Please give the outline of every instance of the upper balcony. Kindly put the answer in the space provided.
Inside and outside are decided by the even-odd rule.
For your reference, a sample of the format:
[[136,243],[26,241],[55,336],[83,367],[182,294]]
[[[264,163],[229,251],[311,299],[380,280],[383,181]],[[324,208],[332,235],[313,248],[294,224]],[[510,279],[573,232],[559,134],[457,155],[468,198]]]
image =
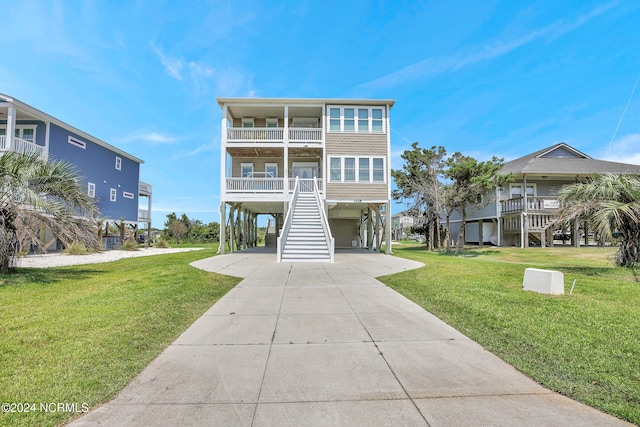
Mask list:
[[5,152],[12,151],[20,153],[37,153],[41,156],[45,156],[45,147],[43,147],[34,143],[17,137],[9,138],[4,135],[0,135],[0,154]]
[[500,201],[501,205],[501,215],[518,215],[523,212],[532,213],[556,214],[559,206],[557,197],[549,196],[527,196],[526,201],[526,205],[523,197],[512,198]]
[[147,196],[147,197],[152,195],[152,185],[141,181],[139,181],[139,195],[142,196]]
[[[227,142],[231,144],[245,143],[252,144],[282,144],[285,140],[285,128],[281,127],[268,127],[254,128],[232,127],[227,129]],[[322,144],[322,128],[311,128],[293,127],[287,129],[287,139],[289,143],[302,144]]]

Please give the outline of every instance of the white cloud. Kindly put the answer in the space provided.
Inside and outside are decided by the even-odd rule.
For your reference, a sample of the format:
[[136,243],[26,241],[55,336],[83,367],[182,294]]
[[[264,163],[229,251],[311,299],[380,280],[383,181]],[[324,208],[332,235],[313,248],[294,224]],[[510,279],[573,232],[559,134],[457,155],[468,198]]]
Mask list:
[[151,45],[154,51],[158,56],[167,73],[172,77],[178,80],[182,80],[182,76],[181,72],[184,64],[183,58],[177,59],[171,59],[166,56],[162,50],[162,48],[157,46],[152,42]]
[[371,89],[388,88],[409,83],[415,80],[444,73],[450,71],[456,71],[470,65],[502,56],[516,49],[533,41],[546,37],[550,39],[554,39],[578,28],[593,18],[603,13],[616,4],[615,2],[595,8],[588,13],[580,16],[573,22],[567,22],[563,20],[559,20],[549,25],[509,41],[497,41],[475,49],[471,52],[462,52],[454,56],[439,58],[427,58],[409,65],[399,70],[360,85],[356,88]]
[[212,151],[216,148],[216,144],[212,140],[212,142],[205,144],[199,146],[193,150],[179,153],[173,156],[173,159],[185,158],[190,157],[206,152]]
[[630,164],[640,165],[640,133],[626,135],[612,143],[610,147],[602,157],[602,159],[612,161]]
[[156,132],[136,132],[128,135],[118,140],[122,143],[136,142],[140,141],[149,143],[153,145],[162,144],[173,144],[178,142],[179,138],[169,135]]

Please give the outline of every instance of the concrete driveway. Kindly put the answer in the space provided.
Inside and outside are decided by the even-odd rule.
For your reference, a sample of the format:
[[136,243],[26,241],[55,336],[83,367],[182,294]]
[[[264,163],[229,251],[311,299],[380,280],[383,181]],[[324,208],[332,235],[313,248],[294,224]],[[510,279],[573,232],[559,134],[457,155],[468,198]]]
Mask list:
[[389,256],[357,251],[336,254],[336,263],[277,263],[273,253],[244,251],[193,262],[194,267],[245,278],[189,328],[112,401],[75,421],[72,426],[118,425],[123,426],[173,425],[296,426],[304,425],[323,426],[453,426],[468,425],[607,426],[628,424],[543,388],[448,325],[375,279],[379,276],[421,267],[420,263]]

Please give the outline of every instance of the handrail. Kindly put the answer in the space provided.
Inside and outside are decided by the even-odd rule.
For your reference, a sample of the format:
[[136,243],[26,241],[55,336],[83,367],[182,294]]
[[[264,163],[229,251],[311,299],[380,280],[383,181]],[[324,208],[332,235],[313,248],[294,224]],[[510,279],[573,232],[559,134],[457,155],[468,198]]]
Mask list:
[[293,214],[293,208],[296,204],[299,192],[299,180],[300,179],[296,178],[294,190],[293,194],[280,236],[277,239],[277,262],[281,262],[284,249],[284,241],[285,243],[291,226]]
[[333,263],[334,262],[334,258],[335,240],[331,233],[331,232],[323,205],[320,198],[319,190],[317,182],[317,179],[314,179],[313,191],[319,211],[320,211],[321,222],[324,230],[327,246],[330,252],[330,262]]

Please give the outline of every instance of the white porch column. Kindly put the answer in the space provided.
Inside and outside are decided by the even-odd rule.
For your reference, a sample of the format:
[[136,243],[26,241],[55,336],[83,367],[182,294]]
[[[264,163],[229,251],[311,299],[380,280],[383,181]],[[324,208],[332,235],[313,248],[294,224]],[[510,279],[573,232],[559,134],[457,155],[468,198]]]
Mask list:
[[16,108],[12,105],[8,105],[6,134],[7,142],[7,146],[10,150],[14,147],[14,143],[13,143],[16,125]]
[[288,163],[289,159],[288,150],[289,146],[288,119],[288,105],[284,105],[284,120],[283,143],[283,157],[284,183],[283,187],[285,195],[288,195],[289,189],[289,168]]
[[[226,198],[226,175],[227,171],[226,156],[227,134],[228,108],[226,104],[225,104],[222,109],[221,136],[221,150],[220,159],[221,163],[220,170],[220,199],[223,204]],[[221,216],[221,225],[227,222],[224,220],[224,216]]]
[[220,220],[219,243],[218,254],[225,254],[226,236],[226,202],[222,201],[219,207]]
[[390,202],[385,202],[385,223],[386,221],[385,230],[386,230],[385,235],[386,239],[385,243],[386,245],[385,250],[385,254],[389,255],[392,254],[392,244],[391,227],[392,223],[391,212],[391,206]]

